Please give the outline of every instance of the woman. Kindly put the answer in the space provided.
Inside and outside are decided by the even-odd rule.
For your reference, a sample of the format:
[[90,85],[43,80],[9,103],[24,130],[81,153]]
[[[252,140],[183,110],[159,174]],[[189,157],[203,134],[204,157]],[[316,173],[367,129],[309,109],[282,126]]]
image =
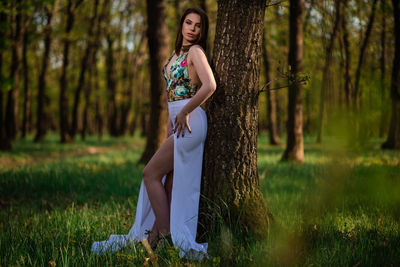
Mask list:
[[[180,249],[179,256],[194,259],[202,259],[207,250],[207,243],[200,244],[195,241],[197,228],[203,152],[207,129],[207,116],[200,106],[208,99],[216,89],[216,83],[205,54],[208,29],[208,18],[204,11],[198,8],[188,8],[181,18],[175,45],[175,49],[163,69],[164,76],[167,81],[167,93],[169,117],[168,127],[174,131],[158,150],[143,170],[143,177],[138,200],[135,222],[128,235],[111,235],[108,241],[95,242],[91,249],[96,253],[106,250],[115,251],[127,245],[127,243],[147,238],[154,248],[160,238],[170,236],[175,247]],[[171,203],[169,208],[167,192],[163,185],[166,179],[166,174],[170,173],[173,169],[173,181]]]

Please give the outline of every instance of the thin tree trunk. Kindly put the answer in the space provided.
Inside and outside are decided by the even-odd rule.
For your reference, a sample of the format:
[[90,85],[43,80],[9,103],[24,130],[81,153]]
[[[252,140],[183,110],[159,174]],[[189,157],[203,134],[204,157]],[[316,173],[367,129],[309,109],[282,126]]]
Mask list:
[[92,76],[92,69],[90,68],[89,67],[88,72],[89,76],[85,84],[86,84],[84,88],[84,94],[85,104],[82,115],[82,121],[81,138],[83,140],[85,140],[86,136],[86,132],[88,127],[89,121],[90,98],[90,94],[92,87],[92,81],[93,83]]
[[175,16],[176,21],[178,24],[176,25],[179,25],[181,16],[182,14],[181,15],[181,10],[180,6],[181,2],[180,0],[174,0]]
[[140,162],[143,163],[147,163],[151,158],[161,144],[165,140],[166,132],[166,124],[167,118],[165,92],[166,84],[161,72],[163,66],[168,58],[169,48],[167,34],[166,19],[165,0],[147,0],[147,7],[148,29],[147,33],[150,56],[149,62],[151,86],[151,106],[149,128],[145,150],[141,157]]
[[125,89],[125,98],[124,96],[125,101],[121,105],[121,112],[119,128],[119,134],[122,135],[126,132],[128,127],[131,108],[132,108],[133,95],[134,79],[137,75],[139,70],[144,62],[145,56],[145,50],[147,41],[145,38],[145,33],[143,33],[142,38],[136,46],[141,47],[131,55],[134,55],[128,58],[130,58],[127,65],[127,85]]
[[[11,142],[6,133],[4,113],[4,95],[3,90],[0,90],[0,150],[11,150]],[[3,53],[7,48],[6,44],[4,40],[0,40],[0,81],[2,85],[4,77],[3,73]],[[0,24],[3,25],[7,25],[7,14],[4,10],[0,10]],[[7,36],[7,27],[0,27],[0,35],[3,36]],[[3,7],[7,5],[5,0],[0,0],[0,2]]]
[[[70,139],[74,140],[76,132],[78,131],[78,113],[82,90],[85,84],[85,74],[88,68],[88,64],[90,59],[91,51],[93,47],[93,34],[95,27],[93,27],[97,19],[97,14],[98,0],[94,2],[93,14],[90,20],[90,25],[93,25],[88,30],[88,39],[83,54],[81,61],[81,64],[77,87],[75,90],[73,106],[71,122],[71,127],[69,133]],[[77,2],[75,9],[77,8],[79,4]]]
[[382,149],[393,149],[400,150],[400,0],[392,0],[394,18],[395,54],[393,62],[391,85],[392,112],[391,117],[389,133],[386,141],[382,145]]
[[381,115],[380,124],[379,137],[383,137],[385,132],[385,126],[387,122],[386,118],[388,117],[387,112],[385,100],[386,93],[385,86],[385,77],[386,71],[385,67],[386,63],[385,57],[386,49],[385,42],[386,44],[386,19],[385,8],[386,2],[385,0],[381,0],[381,11],[382,15],[381,16],[382,20],[381,41],[381,48],[380,67],[381,77],[380,81],[381,89]]
[[[303,130],[302,131],[303,123],[302,100],[303,89],[299,83],[292,83],[289,87],[288,106],[287,140],[286,149],[282,157],[282,160],[289,161],[304,162],[304,157]],[[304,4],[302,0],[290,0],[290,43],[288,60],[291,67],[291,74],[296,77],[298,73],[302,70],[303,50],[303,14]]]
[[106,62],[107,66],[106,68],[107,78],[107,82],[108,100],[107,98],[108,106],[107,104],[108,112],[108,127],[110,135],[115,136],[117,135],[117,117],[116,94],[117,80],[114,60],[113,49],[113,43],[114,38],[108,33],[106,38],[108,47],[107,50]]
[[31,127],[30,125],[31,121],[29,119],[31,116],[31,92],[29,74],[29,69],[27,55],[28,48],[29,28],[31,17],[32,16],[24,15],[23,38],[22,60],[23,68],[23,73],[24,89],[23,110],[22,133],[21,138],[25,138],[28,132]]
[[37,112],[36,135],[33,141],[38,142],[44,139],[47,129],[47,125],[46,124],[48,120],[47,107],[47,98],[45,90],[46,86],[47,73],[47,69],[49,61],[49,57],[52,39],[52,28],[51,24],[58,5],[58,0],[56,0],[52,7],[52,11],[49,11],[46,6],[47,14],[47,21],[43,31],[44,35],[44,48],[41,65],[41,68],[38,79],[38,84],[37,107]]
[[7,101],[5,119],[6,132],[9,139],[13,140],[16,139],[19,126],[19,104],[18,100],[20,87],[20,71],[21,65],[20,63],[22,50],[21,43],[21,7],[18,1],[13,1],[12,6],[12,32],[11,53],[10,76],[10,80],[13,81],[13,84],[7,95]]
[[102,111],[102,105],[100,89],[99,78],[97,66],[97,64],[94,64],[93,67],[94,82],[94,86],[96,94],[95,99],[95,120],[96,130],[98,137],[99,140],[103,139],[102,138],[104,126],[104,115]]
[[71,41],[70,40],[70,33],[73,27],[74,21],[74,13],[72,0],[68,0],[66,13],[67,13],[65,36],[63,41],[64,45],[63,56],[63,62],[61,74],[60,79],[60,84],[59,107],[59,116],[60,138],[60,143],[66,143],[71,141],[68,135],[69,128],[68,111],[68,99],[67,95],[68,83],[69,79],[67,79],[68,74],[69,58],[69,49]]
[[276,91],[270,89],[272,88],[270,83],[272,80],[272,76],[270,67],[269,56],[267,49],[266,38],[266,34],[264,29],[263,34],[263,39],[262,52],[263,56],[264,68],[267,86],[266,90],[267,112],[267,119],[269,136],[269,140],[271,145],[275,145],[280,144],[280,141],[277,133],[276,114]]
[[333,25],[333,29],[330,38],[329,43],[326,49],[325,64],[323,70],[323,74],[320,99],[319,119],[317,139],[317,143],[322,143],[323,130],[324,126],[325,118],[325,108],[326,94],[331,84],[332,77],[330,68],[332,59],[332,55],[334,48],[335,41],[339,25],[341,15],[340,11],[342,10],[340,6],[341,0],[335,0],[335,20]]
[[200,206],[199,227],[207,226],[200,231],[206,231],[210,233],[216,232],[220,224],[220,220],[224,220],[228,227],[239,226],[237,234],[252,234],[259,238],[265,237],[270,215],[260,191],[257,163],[257,138],[259,81],[262,47],[262,37],[265,9],[265,1],[261,0],[242,1],[238,0],[219,0],[213,60],[215,64],[215,76],[217,84],[217,90],[207,103],[208,125],[207,138],[205,143],[202,185],[202,196]]
[[346,103],[347,108],[349,108],[352,102],[353,89],[352,88],[350,69],[351,65],[351,60],[350,45],[348,32],[347,23],[347,1],[344,1],[343,10],[343,14],[341,22],[342,24],[343,37],[342,35],[345,54],[345,62],[344,83],[344,87]]
[[371,14],[369,20],[362,44],[360,50],[360,51],[357,68],[356,71],[355,81],[354,96],[353,94],[354,107],[359,108],[360,106],[360,101],[361,95],[360,97],[359,83],[361,75],[361,69],[365,58],[366,48],[367,48],[371,33],[373,26],[375,14],[377,0],[374,0],[372,6]]
[[101,32],[101,25],[102,19],[105,16],[104,11],[98,15],[99,0],[96,0],[93,7],[94,13],[91,20],[94,31],[94,34],[91,30],[89,33],[89,41],[87,49],[88,54],[88,60],[86,66],[87,70],[89,73],[88,81],[84,89],[85,104],[83,114],[82,124],[81,135],[82,140],[85,140],[86,132],[88,125],[90,121],[89,117],[90,103],[90,96],[92,91],[93,85],[93,76],[94,72],[93,70],[96,66],[97,52],[99,47]]

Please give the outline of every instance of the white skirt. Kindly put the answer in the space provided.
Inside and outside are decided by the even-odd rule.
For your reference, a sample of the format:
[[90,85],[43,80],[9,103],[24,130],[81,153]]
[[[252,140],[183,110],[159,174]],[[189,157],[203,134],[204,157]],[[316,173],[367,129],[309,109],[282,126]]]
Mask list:
[[[191,128],[191,134],[186,128],[184,137],[180,136],[178,139],[174,133],[174,162],[172,194],[170,216],[170,228],[172,240],[176,249],[179,249],[179,256],[189,259],[202,259],[207,253],[208,243],[196,243],[196,238],[202,170],[202,165],[204,146],[207,130],[207,117],[202,107],[198,107],[189,114],[189,124]],[[143,180],[142,180],[137,204],[136,215],[134,224],[127,235],[110,235],[109,239],[104,241],[94,242],[92,246],[92,251],[97,254],[109,251],[115,252],[125,247],[130,243],[147,238],[146,231],[152,229],[155,219]],[[168,103],[169,116],[174,125],[175,117],[190,99],[185,99]],[[166,176],[164,176],[161,180],[164,184]]]

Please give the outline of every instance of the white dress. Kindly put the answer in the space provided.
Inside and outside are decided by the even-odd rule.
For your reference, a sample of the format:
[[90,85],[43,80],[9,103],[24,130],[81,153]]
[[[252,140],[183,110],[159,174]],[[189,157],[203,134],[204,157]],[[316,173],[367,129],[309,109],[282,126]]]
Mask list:
[[[170,216],[170,228],[172,240],[175,248],[179,250],[179,256],[189,259],[202,259],[207,253],[208,243],[196,243],[196,239],[201,181],[204,144],[207,131],[207,117],[202,107],[198,107],[189,114],[189,124],[191,128],[191,134],[186,128],[184,137],[180,136],[179,139],[174,133],[174,166],[172,194]],[[114,252],[125,247],[130,243],[147,238],[146,231],[152,229],[155,219],[143,180],[142,180],[138,201],[135,220],[134,224],[127,235],[110,235],[109,239],[104,241],[94,242],[92,246],[92,251],[96,254],[108,251]],[[191,98],[170,102],[168,102],[169,115],[173,123],[176,116],[182,108]],[[165,175],[162,181],[165,182]]]

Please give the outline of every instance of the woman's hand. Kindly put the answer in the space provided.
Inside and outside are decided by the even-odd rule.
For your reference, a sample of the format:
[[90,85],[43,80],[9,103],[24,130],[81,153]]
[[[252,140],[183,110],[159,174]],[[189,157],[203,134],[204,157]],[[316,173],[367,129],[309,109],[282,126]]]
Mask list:
[[177,139],[181,134],[183,138],[184,137],[185,127],[189,129],[188,130],[191,134],[191,129],[189,123],[189,113],[185,114],[181,112],[179,112],[175,118],[175,124],[174,133],[178,132],[177,133]]

